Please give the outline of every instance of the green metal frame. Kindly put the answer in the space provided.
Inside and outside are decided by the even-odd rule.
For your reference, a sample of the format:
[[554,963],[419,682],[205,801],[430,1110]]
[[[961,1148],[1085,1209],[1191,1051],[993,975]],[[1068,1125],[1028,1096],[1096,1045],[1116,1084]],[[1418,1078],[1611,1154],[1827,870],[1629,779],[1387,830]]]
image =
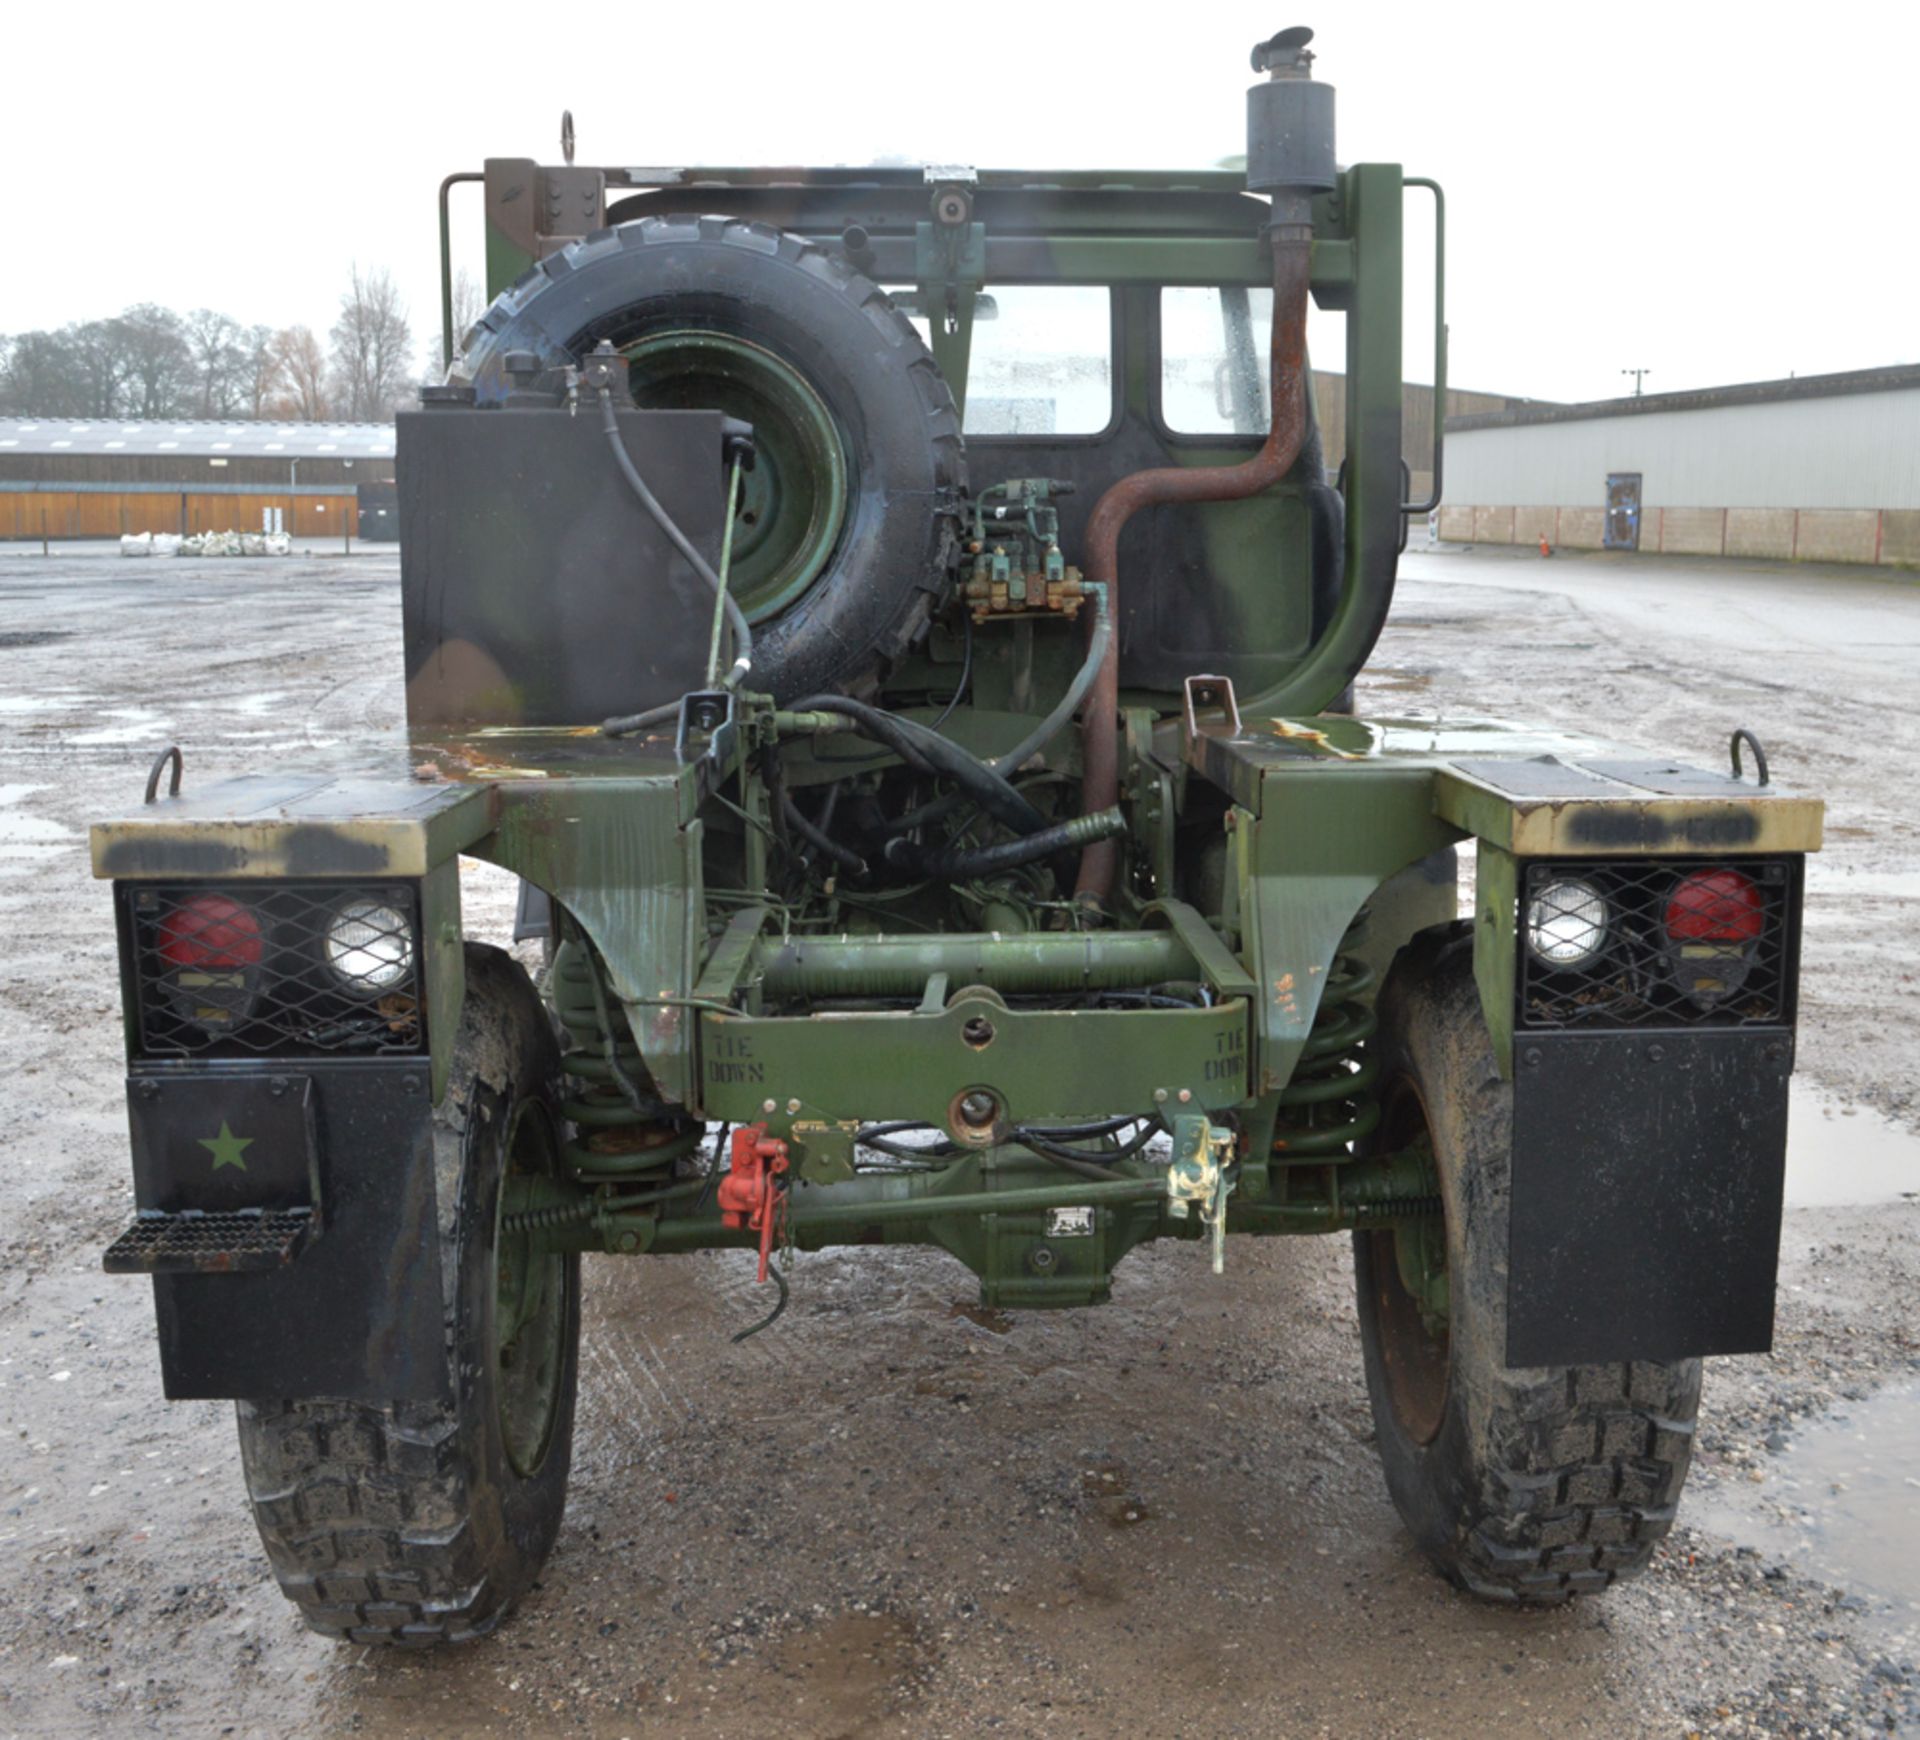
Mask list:
[[[1594,753],[1602,748],[1495,726],[1402,726],[1321,715],[1376,631],[1404,524],[1401,457],[1402,204],[1408,186],[1433,192],[1437,216],[1436,388],[1445,395],[1444,204],[1435,183],[1362,164],[1313,202],[1312,295],[1347,316],[1346,582],[1330,625],[1280,678],[1239,700],[1239,730],[1180,719],[1174,696],[1126,694],[1121,765],[1129,865],[1109,928],[1023,931],[1011,905],[970,931],[891,929],[855,899],[836,934],[793,931],[767,891],[772,809],[756,751],[781,738],[792,785],[829,777],[854,747],[835,716],[782,713],[750,694],[712,738],[609,740],[590,730],[492,729],[414,744],[449,785],[276,789],[274,802],[169,804],[95,831],[96,870],[116,877],[286,875],[295,851],[316,873],[420,876],[436,1096],[462,988],[457,855],[483,856],[548,892],[565,924],[563,1020],[601,1026],[603,1047],[574,1053],[597,1098],[559,1178],[527,1180],[513,1208],[514,1231],[540,1250],[679,1251],[755,1243],[751,1228],[725,1224],[708,1177],[675,1177],[709,1120],[758,1126],[787,1143],[793,1170],[781,1235],[798,1249],[876,1241],[938,1244],[978,1273],[990,1304],[1080,1304],[1105,1298],[1115,1262],[1144,1239],[1398,1227],[1409,1266],[1424,1273],[1436,1189],[1425,1151],[1361,1155],[1372,986],[1410,935],[1453,916],[1452,880],[1424,873],[1461,840],[1479,839],[1476,971],[1497,1054],[1510,1066],[1517,864],[1559,821],[1456,767],[1458,758]],[[1260,206],[1230,173],[981,173],[961,223],[929,223],[926,183],[912,171],[554,170],[503,159],[441,185],[443,308],[451,328],[450,189],[464,179],[485,181],[488,291],[496,294],[566,238],[539,235],[537,213],[567,209],[578,223],[723,206],[835,244],[853,214],[872,229],[868,275],[915,286],[956,399],[965,396],[975,293],[998,284],[1100,284],[1114,292],[1118,405],[1158,428],[1158,294],[1166,286],[1268,283]],[[1069,624],[1042,619],[976,648],[974,695],[942,728],[977,753],[1005,752],[1058,691],[1078,657]],[[1307,572],[1309,525],[1298,479],[1256,501],[1202,510],[1209,581],[1251,617],[1303,605],[1275,596],[1274,574]],[[1649,842],[1683,838],[1699,816],[1745,807],[1781,840],[1817,833],[1818,807],[1773,791],[1698,799],[1622,791],[1592,801],[1646,818]],[[1173,1162],[1116,1152],[1092,1178],[1022,1144],[1031,1128],[1123,1117],[1157,1119],[1173,1131]],[[896,1118],[934,1127],[954,1146],[938,1167],[855,1176],[861,1125]],[[1189,1006],[1072,1007],[1067,994],[1166,983],[1195,987]],[[1171,443],[1177,464],[1231,463],[1251,444],[1212,438]],[[935,640],[924,670],[951,680],[954,649]],[[1056,773],[1071,777],[1075,753],[1064,739],[1050,752]]]

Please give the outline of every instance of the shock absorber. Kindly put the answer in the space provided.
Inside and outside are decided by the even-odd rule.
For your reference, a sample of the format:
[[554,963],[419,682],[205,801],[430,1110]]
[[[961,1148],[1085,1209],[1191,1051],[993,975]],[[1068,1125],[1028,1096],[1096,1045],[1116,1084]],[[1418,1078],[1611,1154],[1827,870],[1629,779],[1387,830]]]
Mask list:
[[623,1008],[610,994],[590,943],[569,922],[549,972],[549,993],[568,1037],[561,1064],[569,1082],[561,1110],[575,1132],[563,1152],[569,1171],[581,1181],[664,1180],[676,1160],[700,1146],[704,1127],[648,1092],[652,1085]]
[[1377,1018],[1364,997],[1372,988],[1375,974],[1353,951],[1364,936],[1368,915],[1364,907],[1347,928],[1332,962],[1311,1033],[1289,1083],[1280,1095],[1281,1107],[1272,1150],[1276,1164],[1347,1161],[1353,1143],[1370,1133],[1380,1121],[1380,1107],[1373,1094],[1378,1065],[1366,1056],[1364,1045],[1377,1029]]

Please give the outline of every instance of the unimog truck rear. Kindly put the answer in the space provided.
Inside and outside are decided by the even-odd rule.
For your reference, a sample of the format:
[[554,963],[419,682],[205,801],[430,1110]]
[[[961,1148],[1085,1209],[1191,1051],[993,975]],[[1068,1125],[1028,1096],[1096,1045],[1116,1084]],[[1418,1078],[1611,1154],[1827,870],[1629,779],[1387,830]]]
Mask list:
[[[362,777],[267,773],[161,794],[92,836],[120,926],[137,1216],[105,1264],[153,1276],[166,1394],[235,1399],[252,1507],[277,1578],[316,1629],[366,1642],[429,1643],[486,1632],[531,1583],[561,1524],[578,1366],[581,1257],[742,1249],[767,1284],[763,1333],[826,1246],[937,1245],[1010,1310],[1098,1305],[1136,1245],[1184,1238],[1200,1293],[1250,1236],[1349,1235],[1364,1359],[1388,1487],[1415,1540],[1463,1587],[1499,1601],[1550,1604],[1640,1570],[1671,1523],[1692,1444],[1702,1357],[1769,1346],[1805,854],[1820,844],[1821,804],[1731,770],[1490,722],[1355,718],[1347,699],[1388,615],[1417,465],[1401,445],[1402,205],[1441,194],[1393,165],[1335,166],[1332,96],[1297,29],[1256,48],[1245,173],[580,168],[490,161],[483,182],[492,304],[398,432],[408,750]],[[463,936],[462,857],[520,876],[540,970]],[[1305,353],[1308,302],[1345,313],[1344,463],[1329,473]],[[1284,1359],[1285,1323],[1249,1324]]]

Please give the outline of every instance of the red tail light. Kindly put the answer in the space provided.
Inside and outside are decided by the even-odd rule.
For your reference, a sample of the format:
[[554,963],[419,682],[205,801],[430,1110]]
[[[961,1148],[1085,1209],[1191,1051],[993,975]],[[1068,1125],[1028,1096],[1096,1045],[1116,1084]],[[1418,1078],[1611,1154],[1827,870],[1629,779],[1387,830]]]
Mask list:
[[1666,905],[1665,922],[1669,938],[1676,943],[1693,942],[1743,944],[1759,939],[1765,924],[1764,899],[1757,885],[1744,873],[1728,868],[1691,872],[1675,888]]
[[174,909],[161,924],[157,952],[172,967],[200,970],[234,970],[257,966],[263,956],[262,926],[252,909],[224,895],[205,893],[193,896]]

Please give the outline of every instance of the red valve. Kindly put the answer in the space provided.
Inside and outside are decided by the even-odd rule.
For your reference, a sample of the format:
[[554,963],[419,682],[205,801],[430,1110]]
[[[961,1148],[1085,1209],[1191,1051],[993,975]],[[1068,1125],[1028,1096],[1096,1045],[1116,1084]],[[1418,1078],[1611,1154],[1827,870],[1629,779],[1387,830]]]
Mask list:
[[760,1234],[758,1280],[765,1283],[776,1228],[784,1207],[784,1193],[780,1180],[789,1168],[787,1143],[767,1136],[765,1123],[737,1128],[731,1136],[729,1169],[718,1185],[717,1200],[725,1227],[757,1230]]

